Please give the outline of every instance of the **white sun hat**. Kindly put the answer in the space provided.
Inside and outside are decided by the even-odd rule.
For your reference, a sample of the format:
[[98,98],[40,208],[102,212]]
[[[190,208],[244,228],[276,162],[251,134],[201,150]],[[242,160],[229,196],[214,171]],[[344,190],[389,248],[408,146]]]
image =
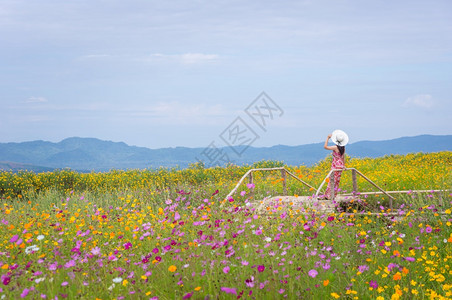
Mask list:
[[347,134],[344,131],[340,130],[334,130],[331,137],[333,143],[339,146],[344,146],[349,142],[349,138]]

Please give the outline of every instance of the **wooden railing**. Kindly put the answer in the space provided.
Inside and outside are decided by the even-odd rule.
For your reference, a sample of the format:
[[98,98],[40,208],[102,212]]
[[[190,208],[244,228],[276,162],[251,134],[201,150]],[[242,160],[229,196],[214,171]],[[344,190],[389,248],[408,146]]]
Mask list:
[[352,173],[353,192],[352,195],[356,195],[358,193],[357,180],[357,174],[363,178],[379,190],[383,194],[389,197],[391,211],[393,207],[393,202],[394,198],[368,178],[356,169],[354,168],[344,168],[342,169],[332,169],[326,176],[315,193],[315,197],[318,198],[321,190],[326,181],[329,179],[330,191],[330,195],[326,195],[330,200],[334,200],[335,196],[335,189],[334,180],[335,172],[351,171]]
[[[334,200],[335,196],[334,176],[335,172],[351,171],[352,175],[353,190],[352,193],[346,194],[341,194],[341,196],[373,195],[384,194],[389,198],[390,209],[393,210],[393,202],[395,199],[389,194],[404,193],[408,193],[411,191],[385,191],[371,180],[355,168],[334,169],[330,170],[318,188],[318,190],[289,171],[284,167],[276,167],[274,168],[257,168],[248,170],[242,177],[234,188],[225,198],[226,201],[235,193],[244,180],[248,177],[249,183],[253,183],[253,172],[262,171],[271,171],[280,170],[282,179],[283,189],[283,195],[287,196],[287,174],[300,182],[312,190],[316,190],[316,192],[312,197],[317,199],[325,195],[320,195],[322,188],[329,179],[330,189],[331,194],[327,196],[330,200]],[[361,176],[364,179],[380,191],[378,192],[358,192],[357,175]],[[432,192],[439,193],[449,190],[412,190],[412,193]],[[442,204],[441,193],[440,195],[440,201]]]
[[283,186],[283,195],[287,195],[287,174],[292,177],[299,181],[306,186],[313,190],[315,190],[315,188],[309,184],[299,178],[284,167],[277,167],[273,168],[263,168],[251,169],[246,172],[242,177],[234,188],[225,198],[225,200],[229,199],[237,190],[238,188],[248,176],[249,180],[249,183],[253,183],[253,172],[262,171],[269,171],[280,170],[283,181],[282,180]]

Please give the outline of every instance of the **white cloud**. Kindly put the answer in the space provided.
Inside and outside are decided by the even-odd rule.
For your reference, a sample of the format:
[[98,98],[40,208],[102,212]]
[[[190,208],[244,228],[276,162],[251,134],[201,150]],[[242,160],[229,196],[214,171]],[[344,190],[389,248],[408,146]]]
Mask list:
[[429,108],[433,107],[434,103],[433,98],[431,95],[427,94],[420,94],[407,98],[402,106],[409,107],[413,106],[417,107],[424,108],[430,109]]
[[31,96],[33,97],[29,97],[25,102],[26,103],[45,103],[49,101],[46,98],[42,97],[37,97]]
[[92,60],[105,59],[109,59],[114,58],[114,56],[109,54],[87,54],[89,55],[84,55],[80,57],[79,56],[79,60]]
[[139,55],[121,55],[99,54],[92,54],[84,55],[77,58],[82,61],[87,60],[115,60],[126,61],[145,62],[149,63],[156,62],[172,62],[187,65],[215,62],[221,57],[216,54],[190,53],[176,54],[171,54],[153,53],[147,56]]
[[150,61],[167,61],[179,63],[187,65],[213,62],[218,60],[220,56],[216,54],[191,53],[175,54],[169,54],[153,53],[145,60]]
[[218,123],[219,119],[223,120],[228,118],[232,120],[235,116],[234,112],[224,107],[224,105],[218,104],[214,105],[182,103],[178,101],[173,101],[169,102],[160,102],[155,105],[146,107],[138,107],[130,108],[127,110],[122,110],[120,114],[122,117],[143,118],[151,118],[156,119],[174,124],[193,124]]

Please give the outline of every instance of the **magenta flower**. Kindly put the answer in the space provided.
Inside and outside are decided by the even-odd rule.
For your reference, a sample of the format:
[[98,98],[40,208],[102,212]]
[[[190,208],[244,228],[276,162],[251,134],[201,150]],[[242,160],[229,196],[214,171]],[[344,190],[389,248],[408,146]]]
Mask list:
[[376,281],[372,280],[369,282],[369,286],[375,289],[378,288],[378,285]]
[[250,279],[246,279],[245,282],[246,286],[251,288],[254,287],[254,278],[252,275]]
[[7,276],[3,277],[3,276],[2,274],[3,279],[2,277],[2,281],[3,285],[8,285],[10,283],[11,279],[11,277]]
[[157,254],[159,251],[159,249],[157,248],[155,248],[151,251],[155,254]]
[[115,255],[111,255],[107,258],[111,261],[117,261],[117,257]]
[[228,294],[233,294],[237,295],[236,289],[234,288],[225,287],[221,287],[221,291],[222,291]]
[[258,271],[259,272],[263,272],[265,270],[265,266],[264,265],[260,265],[257,267]]
[[427,226],[425,230],[427,233],[431,233],[432,232],[432,228],[429,226]]
[[192,291],[192,293],[188,293],[184,295],[183,299],[188,299],[192,297],[193,293]]
[[315,278],[318,274],[318,273],[315,269],[311,269],[308,273],[309,276],[313,278]]
[[30,290],[31,289],[25,288],[21,294],[20,296],[22,297],[20,298],[24,298],[29,294]]
[[126,250],[130,249],[132,247],[132,243],[128,242],[124,244],[123,245],[125,249]]
[[14,235],[12,238],[11,236],[10,243],[15,243],[19,238],[19,236],[17,235]]

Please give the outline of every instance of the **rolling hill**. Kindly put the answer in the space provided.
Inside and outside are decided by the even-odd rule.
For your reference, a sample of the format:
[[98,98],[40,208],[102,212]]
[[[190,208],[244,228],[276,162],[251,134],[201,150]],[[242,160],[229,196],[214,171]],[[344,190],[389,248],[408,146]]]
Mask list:
[[[177,167],[184,168],[197,162],[197,158],[202,158],[201,152],[206,148],[193,148],[183,147],[152,149],[128,145],[122,142],[105,141],[93,138],[87,138],[71,137],[57,143],[45,141],[35,141],[16,143],[0,143],[0,169],[16,171],[23,169],[39,172],[57,169],[68,168],[81,171],[107,171],[111,169],[137,169],[167,167]],[[392,154],[404,154],[416,152],[427,152],[452,151],[452,135],[422,135],[411,137],[404,137],[390,140],[378,141],[360,141],[347,145],[347,154],[353,157],[377,157]],[[323,150],[323,142],[296,146],[277,145],[270,147],[249,147],[239,156],[229,147],[220,148],[236,164],[250,164],[262,160],[278,160],[290,165],[312,165],[329,155],[329,151]],[[211,165],[207,162],[207,166]]]

